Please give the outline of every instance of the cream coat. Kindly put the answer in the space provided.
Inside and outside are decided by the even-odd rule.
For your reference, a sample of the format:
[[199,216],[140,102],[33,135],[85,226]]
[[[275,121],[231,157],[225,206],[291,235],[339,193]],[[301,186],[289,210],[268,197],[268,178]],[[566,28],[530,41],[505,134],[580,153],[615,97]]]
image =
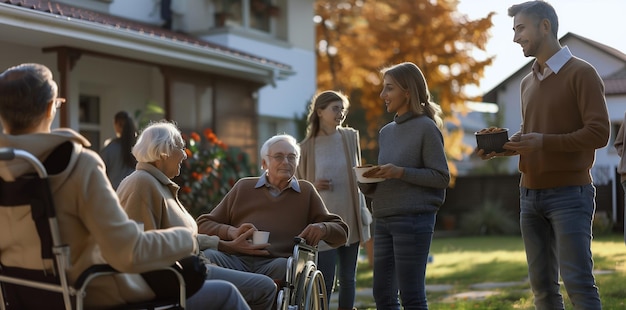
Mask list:
[[[349,212],[342,216],[350,216],[356,219],[354,222],[358,223],[358,227],[349,227],[350,234],[356,232],[359,234],[359,241],[364,242],[370,239],[370,234],[369,223],[364,224],[364,218],[368,218],[371,223],[371,216],[367,210],[361,208],[366,208],[364,196],[359,190],[357,184],[356,176],[352,168],[361,164],[361,154],[359,142],[359,134],[355,129],[347,127],[339,127],[338,130],[341,135],[345,152],[346,161],[349,165],[345,172],[348,176],[352,204]],[[300,145],[301,149],[300,161],[296,173],[297,178],[314,182],[316,178],[315,173],[316,168],[315,161],[315,137],[306,138]],[[369,214],[361,214],[366,211]]]
[[[105,173],[105,167],[98,154],[83,147],[90,145],[87,140],[72,130],[64,129],[47,134],[43,133],[12,136],[0,134],[0,147],[13,147],[23,149],[43,160],[59,145],[67,141],[73,142],[73,151],[66,170],[48,177],[58,217],[62,241],[71,247],[70,259],[71,267],[68,271],[69,282],[73,283],[82,271],[92,265],[106,262],[119,271],[133,273],[143,272],[172,265],[175,261],[196,252],[197,244],[191,230],[181,227],[164,230],[144,232],[125,214]],[[0,208],[0,258],[2,265],[34,269],[50,268],[49,262],[42,262],[39,252],[39,243],[24,242],[36,234],[34,226],[26,221],[20,222],[19,212],[24,212],[25,207],[11,210]],[[88,308],[102,308],[134,301],[153,299],[154,294],[138,274],[100,277],[89,288],[85,301]],[[0,177],[9,180],[32,170],[28,164],[0,161]],[[8,222],[20,224],[9,226]]]

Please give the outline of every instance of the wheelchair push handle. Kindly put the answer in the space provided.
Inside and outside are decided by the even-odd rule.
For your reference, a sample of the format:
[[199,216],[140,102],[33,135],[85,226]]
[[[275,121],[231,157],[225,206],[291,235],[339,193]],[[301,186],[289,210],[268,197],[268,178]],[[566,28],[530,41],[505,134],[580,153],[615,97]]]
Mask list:
[[2,147],[1,149],[0,147],[0,160],[4,160],[8,161],[9,160],[13,160],[15,157],[15,153],[13,148],[6,147]]
[[40,178],[47,178],[48,174],[45,168],[38,158],[26,151],[9,147],[2,147],[0,150],[0,160],[4,161],[8,161],[13,160],[17,158],[23,159],[25,160],[34,167]]

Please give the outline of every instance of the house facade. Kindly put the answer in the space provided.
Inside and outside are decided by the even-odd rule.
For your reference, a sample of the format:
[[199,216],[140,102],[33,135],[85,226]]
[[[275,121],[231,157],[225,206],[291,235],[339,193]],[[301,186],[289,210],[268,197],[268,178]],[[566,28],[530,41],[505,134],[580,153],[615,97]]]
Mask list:
[[[316,89],[313,14],[313,0],[62,0],[54,1],[32,0],[0,0],[0,39],[3,57],[0,61],[1,70],[23,62],[39,62],[51,68],[59,85],[60,96],[67,99],[54,126],[70,127],[86,136],[91,141],[93,150],[99,150],[104,140],[114,135],[112,115],[121,110],[136,114],[140,122],[164,118],[176,121],[183,131],[200,131],[209,127],[228,145],[242,147],[256,163],[260,143],[270,136],[282,132],[297,135],[293,116],[302,114]],[[162,108],[163,114],[150,113],[150,106]]]
[[[597,186],[609,186],[608,197],[598,197],[603,201],[607,201],[611,206],[600,206],[608,212],[614,223],[623,220],[623,199],[616,168],[619,161],[619,157],[612,145],[616,134],[620,126],[623,122],[626,110],[626,54],[609,46],[572,33],[567,33],[560,40],[562,46],[568,46],[572,54],[585,60],[594,66],[605,84],[605,96],[611,123],[611,137],[608,145],[596,151],[596,158],[592,171],[594,182]],[[521,121],[520,116],[520,83],[524,76],[531,72],[532,60],[515,72],[494,88],[483,95],[483,101],[497,105],[499,115],[496,120],[495,114],[486,114],[475,113],[465,118],[469,124],[466,128],[466,144],[475,145],[474,132],[481,126],[487,126],[484,117],[488,117],[496,122],[499,127],[510,128],[510,135],[519,130]],[[459,164],[461,174],[467,175],[482,166],[492,164],[487,161],[482,161],[474,155],[468,158]],[[497,160],[501,162],[501,172],[511,174],[517,174],[518,157],[514,156]]]

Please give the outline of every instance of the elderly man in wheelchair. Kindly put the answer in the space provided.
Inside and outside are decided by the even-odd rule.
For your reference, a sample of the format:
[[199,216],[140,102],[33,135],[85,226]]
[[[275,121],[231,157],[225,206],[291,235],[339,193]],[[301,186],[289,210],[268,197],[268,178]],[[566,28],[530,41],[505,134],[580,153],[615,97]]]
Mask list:
[[[259,177],[241,178],[225,197],[210,213],[201,215],[197,220],[199,233],[219,236],[220,240],[229,241],[241,239],[240,236],[251,230],[270,231],[268,243],[256,244],[249,242],[220,242],[217,250],[206,250],[205,254],[213,262],[223,267],[268,275],[284,288],[279,295],[286,299],[286,303],[278,301],[284,309],[292,301],[291,293],[302,295],[296,287],[305,285],[297,281],[302,277],[314,279],[305,283],[314,287],[322,276],[316,269],[317,245],[322,240],[332,247],[343,245],[347,242],[348,228],[345,222],[338,215],[329,213],[313,184],[305,180],[297,180],[294,175],[298,164],[300,149],[294,137],[285,134],[272,137],[263,144],[260,153],[264,173]],[[294,237],[301,238],[294,249]],[[328,304],[325,297],[317,304]],[[305,271],[302,276],[296,271]],[[323,281],[318,284],[324,286]]]

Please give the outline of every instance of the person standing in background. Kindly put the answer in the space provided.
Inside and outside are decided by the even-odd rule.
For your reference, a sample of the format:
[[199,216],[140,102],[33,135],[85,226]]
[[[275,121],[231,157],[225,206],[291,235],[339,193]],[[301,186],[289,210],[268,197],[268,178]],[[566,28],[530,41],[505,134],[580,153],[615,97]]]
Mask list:
[[[333,249],[321,241],[318,247],[318,268],[323,273],[329,301],[335,281],[336,267],[339,287],[339,296],[338,303],[339,309],[353,309],[356,289],[356,275],[357,261],[361,242],[365,243],[370,237],[369,226],[371,222],[371,216],[365,205],[365,200],[357,185],[356,178],[352,168],[361,164],[361,156],[358,131],[352,128],[342,126],[349,108],[349,100],[345,95],[339,92],[327,90],[317,94],[313,99],[309,109],[307,133],[305,139],[300,143],[301,149],[301,157],[296,176],[301,179],[307,180],[314,184],[329,212],[339,215],[347,223],[349,230],[347,244]],[[361,218],[370,218],[364,222]]]
[[620,157],[620,161],[617,168],[618,172],[620,175],[620,180],[625,194],[624,199],[624,239],[626,243],[626,155],[624,152],[624,147],[626,143],[626,136],[624,132],[626,125],[626,112],[623,121],[615,138],[614,147],[616,148],[617,152]]
[[135,170],[136,161],[132,153],[132,148],[135,143],[137,130],[133,120],[127,112],[123,111],[118,111],[114,117],[114,126],[116,137],[105,142],[105,147],[99,152],[106,166],[106,174],[115,190],[121,181]]
[[384,101],[387,111],[395,114],[393,121],[385,125],[379,132],[379,144],[378,167],[365,173],[370,177],[387,179],[379,183],[358,183],[364,194],[372,197],[372,210],[374,218],[374,269],[373,292],[377,309],[400,309],[399,293],[403,309],[428,309],[425,287],[425,274],[436,218],[436,214],[443,203],[450,178],[441,129],[443,125],[442,112],[439,105],[431,101],[426,80],[418,66],[410,62],[404,62],[381,70],[383,81],[383,89],[380,96]]
[[606,146],[609,138],[610,126],[604,94],[604,84],[594,67],[585,61],[572,55],[568,47],[562,47],[558,39],[558,18],[553,6],[543,1],[529,1],[509,7],[508,15],[513,18],[514,42],[520,44],[525,57],[535,57],[531,70],[521,81],[521,127],[504,146],[505,152],[485,154],[483,149],[477,152],[484,159],[500,156],[519,155],[520,185],[520,225],[526,253],[530,283],[536,309],[564,309],[563,297],[560,292],[559,276],[562,280],[575,309],[602,309],[601,302],[593,273],[593,262],[591,248],[596,189],[592,181],[591,171],[595,158],[595,150]]

